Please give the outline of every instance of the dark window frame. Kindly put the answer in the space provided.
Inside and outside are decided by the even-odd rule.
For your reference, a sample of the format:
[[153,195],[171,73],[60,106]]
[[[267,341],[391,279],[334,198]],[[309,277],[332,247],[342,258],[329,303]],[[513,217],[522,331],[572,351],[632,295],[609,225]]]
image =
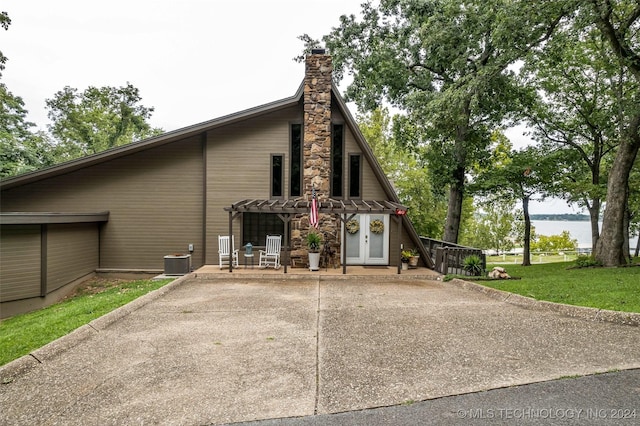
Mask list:
[[[270,156],[270,190],[269,188],[270,199],[284,199],[285,195],[285,182],[284,175],[285,167],[284,163],[285,159],[285,155],[281,153],[271,153]],[[280,158],[280,174],[279,178],[280,182],[279,184],[280,194],[276,196],[275,191],[274,182],[276,177],[274,173],[274,159],[278,157]]]
[[242,244],[243,248],[248,242],[251,242],[252,246],[260,247],[264,247],[266,243],[266,235],[282,235],[284,239],[284,223],[277,213],[262,213],[246,212],[242,214]]
[[[296,122],[291,122],[289,128],[290,151],[289,172],[289,197],[297,197],[302,196],[303,186],[303,172],[304,168],[303,161],[304,154],[303,133],[303,128],[302,123]],[[299,134],[296,139],[294,126],[298,128]],[[299,147],[294,147],[294,141],[298,146]],[[296,161],[297,163],[297,173],[296,170]],[[298,153],[294,152],[298,149]]]
[[[332,123],[331,134],[331,160],[330,187],[331,197],[339,199],[344,197],[344,173],[345,131],[345,127],[344,123]],[[336,147],[336,143],[338,136],[336,130],[339,126],[341,130],[340,135],[340,144],[339,151]],[[336,158],[337,155],[340,158]]]
[[[362,153],[348,153],[348,183],[349,199],[362,199],[362,186],[363,168]],[[357,176],[354,178],[357,179],[357,194],[354,194],[353,190],[354,182],[353,183],[354,176],[354,172],[352,168],[353,163],[351,161],[356,158],[358,159],[358,165]]]

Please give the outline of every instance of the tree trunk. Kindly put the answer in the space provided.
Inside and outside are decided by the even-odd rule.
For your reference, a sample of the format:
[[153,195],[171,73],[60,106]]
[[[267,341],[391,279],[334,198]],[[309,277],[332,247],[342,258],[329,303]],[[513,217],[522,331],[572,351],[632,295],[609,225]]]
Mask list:
[[453,159],[455,168],[453,169],[452,182],[450,185],[448,207],[443,240],[457,244],[462,213],[462,209],[465,185],[465,176],[467,165],[467,148],[469,133],[469,123],[471,114],[470,110],[471,98],[467,98],[462,106],[461,115],[462,119],[456,127],[455,134],[455,154]]
[[636,136],[622,142],[619,146],[608,180],[606,204],[603,220],[602,230],[596,246],[595,259],[604,266],[618,266],[626,264],[626,256],[624,252],[624,233],[629,231],[625,227],[625,217],[627,209],[628,195],[628,179],[640,146],[640,138],[636,133]]
[[464,187],[464,168],[459,168],[462,170],[456,170],[454,177],[456,181],[450,185],[447,215],[443,239],[443,241],[457,243],[458,239],[462,210]]
[[524,219],[525,222],[524,237],[523,259],[522,266],[531,266],[530,255],[531,224],[529,212],[529,196],[525,196],[522,200]]
[[591,232],[592,248],[591,246],[592,253],[595,253],[598,240],[600,235],[599,224],[600,207],[601,203],[599,198],[595,197],[591,205],[588,209],[590,216]]
[[[629,232],[630,218],[630,213],[629,209],[628,198],[627,199],[627,203],[625,208],[623,228],[624,233],[623,234],[624,241],[623,242],[623,252],[626,259],[629,264],[632,260],[630,250]],[[629,193],[629,189],[627,186],[627,193]]]

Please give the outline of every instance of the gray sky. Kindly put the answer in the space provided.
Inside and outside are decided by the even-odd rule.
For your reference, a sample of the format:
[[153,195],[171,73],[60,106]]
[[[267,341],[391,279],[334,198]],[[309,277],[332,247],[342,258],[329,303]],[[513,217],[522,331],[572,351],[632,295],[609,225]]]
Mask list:
[[[14,95],[22,97],[31,121],[44,130],[47,123],[45,100],[67,85],[82,90],[90,86],[124,86],[129,82],[140,90],[143,105],[155,108],[150,124],[169,131],[291,96],[295,93],[304,76],[304,65],[292,60],[303,51],[303,43],[296,38],[304,32],[317,39],[338,25],[341,14],[359,14],[363,0],[154,0],[120,0],[98,1],[76,0],[3,0],[0,10],[8,12],[12,22],[8,31],[0,30],[0,49],[9,60],[3,73],[3,81]],[[562,200],[532,204],[532,212],[578,212]],[[522,140],[522,128],[507,132],[515,145]]]
[[9,13],[12,23],[8,31],[0,31],[0,48],[8,59],[3,79],[12,93],[23,98],[31,120],[43,129],[46,124],[45,100],[67,85],[83,90],[90,86],[124,86],[128,81],[141,90],[142,104],[156,108],[150,123],[167,131],[179,128],[293,95],[304,77],[304,66],[292,60],[303,51],[303,43],[296,38],[304,32],[318,39],[338,24],[340,14],[359,13],[361,0],[239,0],[217,1],[120,0],[98,1],[74,0],[4,0],[0,8]]

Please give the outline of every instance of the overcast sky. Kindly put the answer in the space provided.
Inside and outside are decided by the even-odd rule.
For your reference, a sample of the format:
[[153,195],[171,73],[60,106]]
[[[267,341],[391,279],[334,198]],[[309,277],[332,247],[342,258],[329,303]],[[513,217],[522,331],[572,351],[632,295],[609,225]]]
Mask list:
[[[292,61],[304,48],[297,36],[306,33],[317,39],[338,25],[341,14],[359,14],[363,0],[126,0],[93,1],[81,0],[3,0],[0,9],[8,13],[12,21],[8,31],[0,30],[0,49],[8,59],[2,79],[12,93],[23,98],[30,120],[44,130],[47,123],[45,101],[67,85],[83,91],[89,86],[124,86],[129,82],[140,90],[143,105],[155,108],[150,125],[170,131],[294,95],[304,76],[304,64]],[[550,208],[558,212],[577,212],[561,201],[533,207],[534,212]],[[520,129],[507,135],[514,140],[522,133]]]
[[0,50],[9,58],[3,79],[12,93],[23,98],[31,120],[41,127],[46,126],[45,100],[67,85],[83,90],[90,86],[124,86],[128,81],[140,90],[143,105],[156,108],[150,123],[167,131],[179,128],[293,95],[304,77],[304,65],[292,60],[303,50],[303,43],[296,38],[304,32],[318,39],[338,24],[341,14],[359,13],[361,0],[298,0],[158,1],[112,0],[99,2],[82,0],[4,0],[0,7],[9,13],[12,22],[9,30],[0,32]]

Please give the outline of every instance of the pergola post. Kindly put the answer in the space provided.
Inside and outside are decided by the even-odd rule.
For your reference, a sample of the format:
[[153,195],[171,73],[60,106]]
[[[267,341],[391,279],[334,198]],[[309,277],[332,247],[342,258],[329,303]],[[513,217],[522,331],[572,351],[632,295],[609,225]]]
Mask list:
[[402,218],[401,216],[393,215],[393,219],[398,222],[398,247],[397,254],[398,258],[397,259],[397,274],[401,274],[401,263],[402,253],[401,255],[402,245],[401,240],[402,234]]
[[231,210],[229,213],[229,272],[232,273],[233,253],[233,248],[234,248],[232,243],[233,239],[232,222],[233,224],[233,213]]
[[343,223],[342,226],[342,257],[341,261],[343,266],[343,274],[346,274],[346,255],[347,251],[346,230],[346,226],[345,226],[347,221],[346,218],[347,217],[346,212],[343,217],[341,219]]
[[290,214],[286,213],[287,214],[278,214],[279,218],[283,221],[284,225],[284,249],[285,253],[284,260],[284,273],[287,274],[287,267],[290,260],[289,247],[289,230]]

